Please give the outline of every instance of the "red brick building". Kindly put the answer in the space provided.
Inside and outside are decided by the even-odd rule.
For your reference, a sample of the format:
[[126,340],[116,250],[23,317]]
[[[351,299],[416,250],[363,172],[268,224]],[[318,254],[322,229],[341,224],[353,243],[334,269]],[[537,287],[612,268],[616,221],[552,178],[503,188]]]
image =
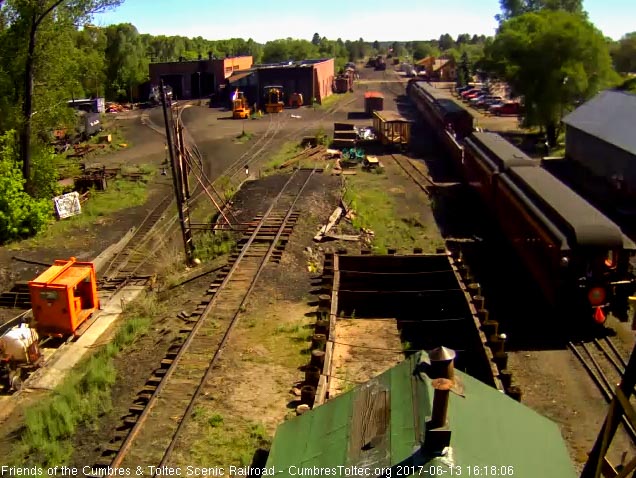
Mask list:
[[174,95],[178,99],[187,99],[207,96],[217,91],[218,87],[225,83],[225,79],[232,75],[235,71],[248,69],[252,67],[253,60],[251,56],[242,56],[217,59],[198,60],[160,63],[153,63],[149,65],[149,73],[151,85],[158,85],[161,79],[173,88]]
[[302,93],[304,105],[312,104],[313,97],[319,104],[328,96],[332,94],[332,87],[335,73],[334,58],[327,58],[294,62],[264,65],[258,65],[246,71],[239,71],[232,76],[228,78],[226,91],[231,92],[238,88],[247,96],[250,104],[261,103],[263,96],[263,90],[265,86],[272,85],[282,86],[286,105],[292,93]]

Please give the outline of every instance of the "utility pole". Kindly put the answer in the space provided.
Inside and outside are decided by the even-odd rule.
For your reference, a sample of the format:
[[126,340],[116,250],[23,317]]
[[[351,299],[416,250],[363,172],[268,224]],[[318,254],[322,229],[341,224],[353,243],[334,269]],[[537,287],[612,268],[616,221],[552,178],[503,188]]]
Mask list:
[[177,160],[175,152],[175,147],[173,139],[173,128],[168,113],[168,107],[166,98],[164,81],[160,80],[160,93],[163,110],[168,150],[171,165],[173,184],[184,245],[185,254],[188,265],[193,264],[194,254],[194,246],[192,238],[191,229],[188,227],[189,223],[189,215],[187,226],[185,217],[187,213],[187,200],[184,196],[184,191],[182,182],[183,174],[182,168],[177,164]]

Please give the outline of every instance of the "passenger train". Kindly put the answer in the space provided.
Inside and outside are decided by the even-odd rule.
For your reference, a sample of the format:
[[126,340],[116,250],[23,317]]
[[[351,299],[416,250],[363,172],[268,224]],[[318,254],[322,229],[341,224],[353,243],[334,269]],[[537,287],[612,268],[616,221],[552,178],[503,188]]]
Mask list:
[[636,288],[636,282],[630,261],[636,252],[636,246],[617,225],[542,167],[540,160],[532,159],[496,133],[475,131],[472,115],[460,105],[426,82],[411,79],[407,87],[407,94],[442,143],[463,180],[475,190],[543,293],[548,302],[574,318],[581,317],[581,312],[597,323],[604,323],[608,312],[623,321],[628,319],[630,296]]

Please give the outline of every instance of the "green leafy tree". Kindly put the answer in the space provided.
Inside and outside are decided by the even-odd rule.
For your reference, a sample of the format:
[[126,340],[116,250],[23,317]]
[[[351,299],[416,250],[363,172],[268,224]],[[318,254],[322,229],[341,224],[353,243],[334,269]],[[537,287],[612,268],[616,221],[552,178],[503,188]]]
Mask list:
[[413,57],[415,61],[431,56],[438,57],[440,54],[439,48],[433,45],[429,42],[424,42],[418,41],[413,43]]
[[490,69],[497,75],[506,79],[516,94],[524,96],[525,124],[545,127],[549,143],[555,145],[561,117],[578,101],[588,99],[604,87],[616,81],[616,74],[612,69],[610,56],[603,36],[594,26],[579,15],[565,12],[544,10],[540,12],[524,14],[503,23],[492,45],[487,48],[487,55],[490,59]]
[[0,242],[3,243],[32,235],[42,229],[50,217],[52,210],[50,199],[35,199],[24,192],[24,180],[19,163],[15,131],[11,130],[0,136]]
[[380,45],[379,41],[375,40],[377,41],[374,41],[372,46],[375,51],[378,51],[380,49]]
[[455,43],[453,39],[450,34],[446,33],[446,34],[441,35],[438,41],[438,46],[441,51],[444,51],[454,47]]
[[471,39],[470,35],[466,33],[462,34],[459,34],[455,43],[458,47],[463,44],[467,44],[470,43]]
[[614,45],[612,45],[611,54],[616,70],[623,73],[636,72],[636,31],[625,35]]
[[[109,81],[108,87],[111,96],[129,97],[132,102],[132,89],[145,80],[148,74],[148,61],[142,40],[135,27],[130,24],[120,24],[107,27],[106,32],[106,54],[107,74]],[[181,38],[179,45],[183,48],[183,42]]]
[[13,29],[15,33],[20,34],[26,49],[22,54],[24,54],[22,96],[22,115],[20,127],[20,155],[22,163],[22,170],[27,192],[31,192],[31,149],[33,113],[34,109],[34,87],[37,70],[44,71],[43,63],[50,62],[50,58],[36,56],[38,40],[38,32],[49,22],[79,22],[95,13],[120,4],[123,0],[6,0],[0,4],[0,8],[4,10],[3,17],[9,19],[9,28]]
[[318,33],[314,33],[311,43],[317,46],[320,45],[321,39],[320,35]]
[[543,10],[550,10],[555,11],[560,10],[585,16],[586,14],[583,8],[583,4],[582,0],[500,0],[501,14],[496,15],[496,19],[501,22],[521,15],[525,13],[536,12]]

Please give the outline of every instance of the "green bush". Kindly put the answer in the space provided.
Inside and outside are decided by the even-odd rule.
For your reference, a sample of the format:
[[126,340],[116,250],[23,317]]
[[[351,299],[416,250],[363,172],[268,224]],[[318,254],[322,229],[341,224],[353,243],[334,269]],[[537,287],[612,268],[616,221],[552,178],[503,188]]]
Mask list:
[[0,137],[0,244],[9,241],[32,235],[42,229],[50,218],[52,211],[52,205],[50,198],[46,199],[33,198],[24,191],[24,181],[18,159],[15,131],[9,131]]

